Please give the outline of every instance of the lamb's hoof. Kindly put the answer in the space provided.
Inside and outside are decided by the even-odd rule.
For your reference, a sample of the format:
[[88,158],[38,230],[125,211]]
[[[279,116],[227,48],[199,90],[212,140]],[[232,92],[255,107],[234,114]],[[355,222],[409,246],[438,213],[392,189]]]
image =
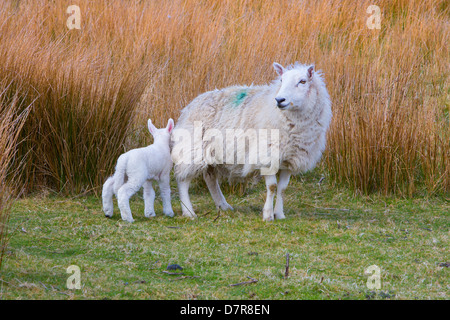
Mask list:
[[105,217],[107,218],[111,218],[113,214],[113,211],[111,210],[104,210]]
[[284,214],[285,213],[274,213],[275,220],[276,219],[284,219],[286,218]]
[[151,212],[146,212],[145,215],[146,218],[151,218],[156,216],[155,212],[153,211]]
[[225,203],[220,204],[218,207],[219,209],[224,211],[228,211],[228,210],[232,211],[235,209],[232,206],[225,202]]
[[273,212],[271,212],[264,210],[263,213],[263,221],[272,221],[274,220],[274,216]]

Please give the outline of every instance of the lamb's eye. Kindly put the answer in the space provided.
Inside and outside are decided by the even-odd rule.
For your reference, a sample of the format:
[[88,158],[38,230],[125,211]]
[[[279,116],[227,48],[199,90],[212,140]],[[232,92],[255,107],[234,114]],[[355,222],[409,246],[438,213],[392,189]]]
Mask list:
[[300,80],[299,83],[301,84],[305,84],[306,82],[306,80]]

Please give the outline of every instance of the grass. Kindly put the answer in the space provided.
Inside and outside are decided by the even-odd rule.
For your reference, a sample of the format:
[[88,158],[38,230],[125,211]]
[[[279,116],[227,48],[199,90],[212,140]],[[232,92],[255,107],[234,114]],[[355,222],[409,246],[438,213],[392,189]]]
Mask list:
[[[200,218],[194,221],[181,217],[177,192],[173,200],[176,217],[169,218],[162,216],[162,207],[158,198],[156,205],[157,217],[149,220],[143,216],[143,202],[141,196],[135,196],[131,204],[135,220],[133,224],[122,222],[117,211],[112,219],[106,219],[101,210],[101,201],[93,196],[72,198],[41,194],[20,200],[14,204],[10,220],[13,233],[0,279],[0,299],[448,299],[450,274],[448,270],[449,224],[450,199],[436,197],[430,198],[402,199],[379,195],[357,196],[351,191],[330,186],[326,181],[318,185],[321,174],[318,170],[307,175],[294,178],[286,192],[286,206],[287,220],[263,223],[261,211],[264,199],[263,183],[247,189],[243,196],[225,194],[235,211],[218,214],[209,195],[200,183],[191,190],[193,203]],[[381,290],[367,289],[364,270],[373,264],[381,267]],[[66,289],[66,267],[77,264],[81,270],[81,290]],[[168,264],[181,264],[185,276],[195,276],[199,278],[182,278],[164,273]],[[288,278],[284,280],[286,253],[290,254],[290,272]],[[248,277],[256,278],[257,283],[232,287],[231,284],[248,281]]]

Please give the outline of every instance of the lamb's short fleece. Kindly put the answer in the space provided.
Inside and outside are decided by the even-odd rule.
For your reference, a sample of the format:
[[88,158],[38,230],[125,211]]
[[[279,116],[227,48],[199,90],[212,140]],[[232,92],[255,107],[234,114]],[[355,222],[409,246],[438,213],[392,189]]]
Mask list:
[[145,203],[145,217],[151,217],[155,216],[154,206],[155,192],[152,185],[152,181],[158,181],[163,204],[163,210],[164,214],[171,217],[174,215],[171,204],[170,177],[170,172],[173,165],[171,157],[169,143],[172,130],[174,126],[174,121],[170,118],[165,128],[157,129],[149,118],[148,123],[148,128],[154,139],[154,143],[146,147],[131,150],[121,155],[118,159],[114,175],[106,180],[103,186],[102,198],[103,202],[103,209],[106,217],[111,217],[113,214],[113,195],[116,195],[122,219],[130,222],[134,221],[130,210],[129,201],[130,197],[138,191],[143,186],[144,190],[143,195]]

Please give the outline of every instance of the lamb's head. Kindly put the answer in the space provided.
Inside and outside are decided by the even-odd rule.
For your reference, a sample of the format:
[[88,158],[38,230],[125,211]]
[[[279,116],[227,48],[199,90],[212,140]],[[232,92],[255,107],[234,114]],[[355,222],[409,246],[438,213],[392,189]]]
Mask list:
[[170,140],[170,136],[174,127],[174,122],[172,118],[171,117],[168,121],[167,126],[164,128],[159,129],[154,126],[151,120],[152,119],[148,119],[148,129],[152,135],[154,139],[154,143],[156,143],[160,141],[168,144]]
[[306,65],[296,64],[291,67],[285,68],[281,65],[277,63],[273,64],[275,70],[278,74],[281,82],[281,86],[275,98],[277,105],[280,110],[298,109],[302,109],[306,102],[310,93],[314,78],[314,65]]

